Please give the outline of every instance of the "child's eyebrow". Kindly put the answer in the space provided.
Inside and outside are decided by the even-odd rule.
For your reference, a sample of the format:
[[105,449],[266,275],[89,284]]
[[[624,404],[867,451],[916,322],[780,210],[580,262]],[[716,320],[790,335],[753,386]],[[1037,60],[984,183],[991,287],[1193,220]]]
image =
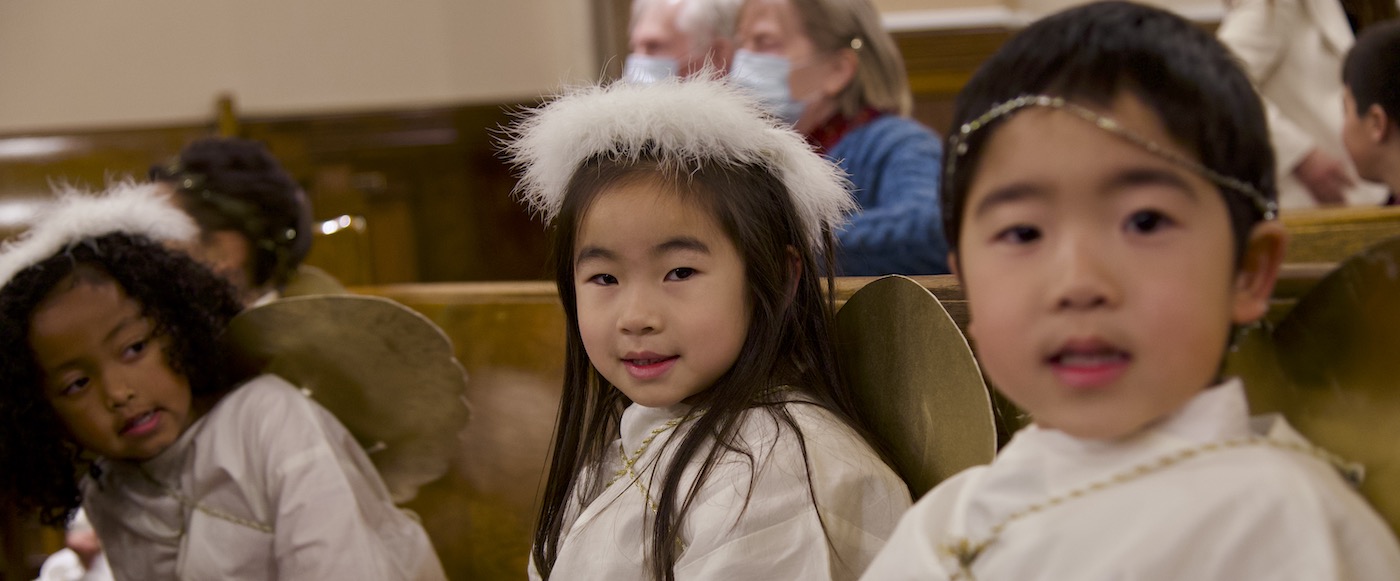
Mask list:
[[1106,191],[1113,192],[1129,189],[1134,187],[1156,185],[1166,186],[1183,194],[1193,201],[1197,201],[1197,192],[1191,186],[1187,180],[1177,173],[1164,169],[1143,167],[1129,169],[1114,175],[1107,185]]
[[[1193,201],[1198,200],[1198,195],[1187,180],[1177,173],[1166,169],[1141,167],[1130,168],[1113,175],[1101,190],[1107,193],[1119,192],[1136,187],[1152,185],[1160,185],[1179,192]],[[1010,184],[994,189],[977,204],[974,210],[974,216],[979,217],[985,214],[996,206],[1029,198],[1046,197],[1047,189],[1040,185],[1027,182]]]
[[1029,198],[1045,197],[1047,193],[1045,188],[1035,184],[1024,182],[1010,184],[994,189],[981,200],[976,206],[973,213],[973,217],[981,217],[997,206]]
[[590,260],[606,260],[617,261],[617,255],[610,250],[597,246],[586,246],[580,251],[578,256],[575,261],[576,266]]
[[111,342],[124,330],[135,324],[142,322],[146,318],[140,315],[131,315],[120,320],[107,334],[104,339],[107,342]]
[[686,236],[681,236],[666,241],[656,246],[653,255],[659,255],[679,251],[691,251],[706,254],[710,254],[711,252],[708,246],[697,238]]

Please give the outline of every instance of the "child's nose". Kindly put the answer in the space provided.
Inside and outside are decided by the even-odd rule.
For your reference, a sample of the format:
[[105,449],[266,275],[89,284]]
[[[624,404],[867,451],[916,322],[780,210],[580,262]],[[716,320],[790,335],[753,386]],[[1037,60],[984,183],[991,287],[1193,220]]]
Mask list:
[[1051,295],[1055,302],[1054,307],[1058,310],[1078,310],[1099,308],[1116,304],[1118,297],[1118,291],[1112,270],[1103,258],[1104,245],[1087,237],[1068,241],[1062,245],[1058,259],[1048,266],[1054,270],[1053,274],[1056,285]]
[[656,296],[648,289],[638,286],[627,292],[620,307],[618,315],[618,322],[619,330],[625,334],[647,334],[656,332],[661,329],[662,323]]
[[117,409],[124,406],[134,399],[135,391],[131,386],[131,383],[124,378],[113,374],[108,374],[103,378],[102,387],[108,406],[112,409]]

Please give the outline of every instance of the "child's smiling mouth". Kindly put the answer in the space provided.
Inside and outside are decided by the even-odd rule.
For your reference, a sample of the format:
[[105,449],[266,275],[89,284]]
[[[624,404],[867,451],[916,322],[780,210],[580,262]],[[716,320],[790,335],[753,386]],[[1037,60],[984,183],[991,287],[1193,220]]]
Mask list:
[[126,419],[118,435],[127,436],[143,436],[152,432],[159,424],[158,410],[153,409]]
[[1133,358],[1128,352],[1100,339],[1078,339],[1068,341],[1058,350],[1050,355],[1046,360],[1056,377],[1065,385],[1075,389],[1098,389],[1108,386],[1120,377],[1127,369]]
[[680,357],[676,355],[661,355],[649,352],[628,353],[621,359],[629,373],[634,379],[645,380],[655,379],[665,374]]

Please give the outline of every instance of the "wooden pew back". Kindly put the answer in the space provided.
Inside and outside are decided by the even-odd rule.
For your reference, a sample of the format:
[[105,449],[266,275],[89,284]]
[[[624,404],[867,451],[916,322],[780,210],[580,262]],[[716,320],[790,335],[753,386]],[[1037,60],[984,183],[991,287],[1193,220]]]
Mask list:
[[1281,214],[1281,218],[1290,235],[1290,240],[1284,261],[1291,263],[1336,263],[1354,255],[1382,240],[1400,235],[1400,206],[1387,207],[1350,207],[1286,211]]
[[[425,487],[409,506],[420,513],[451,578],[490,580],[519,579],[526,564],[562,384],[565,320],[553,283],[540,281],[515,282],[414,284],[352,288],[356,292],[392,298],[422,313],[444,329],[454,342],[456,354],[469,375],[468,397],[474,416],[463,438],[461,450],[448,477]],[[1286,266],[1275,298],[1274,317],[1280,316],[1330,268],[1318,265],[1290,265]],[[955,276],[914,277],[938,298],[964,333],[968,320],[966,300]],[[838,305],[875,278],[840,278],[835,288]],[[1003,400],[999,402],[1002,438],[1019,427],[1017,412]]]

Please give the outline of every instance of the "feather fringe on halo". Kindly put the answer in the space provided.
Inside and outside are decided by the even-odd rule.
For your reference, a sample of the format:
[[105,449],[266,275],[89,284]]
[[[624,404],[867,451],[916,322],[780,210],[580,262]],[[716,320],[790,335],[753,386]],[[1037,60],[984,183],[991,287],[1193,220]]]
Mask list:
[[34,223],[32,228],[0,249],[0,289],[8,284],[16,274],[77,244],[83,240],[118,232],[145,236],[159,242],[194,239],[198,232],[197,224],[154,185],[137,185],[132,182],[122,182],[101,193],[91,193],[65,187],[58,192],[58,198]]
[[657,156],[662,163],[688,167],[714,163],[759,165],[773,172],[787,188],[814,248],[824,247],[824,228],[837,229],[856,207],[843,171],[816,153],[800,135],[763,113],[756,101],[719,79],[704,76],[687,80],[671,80],[645,85],[617,82],[607,86],[590,86],[569,90],[543,106],[527,111],[524,118],[508,130],[503,149],[510,162],[520,170],[521,178],[514,194],[533,211],[551,223],[560,211],[566,186],[581,163],[597,155],[610,155],[619,160],[636,160],[644,154]]

